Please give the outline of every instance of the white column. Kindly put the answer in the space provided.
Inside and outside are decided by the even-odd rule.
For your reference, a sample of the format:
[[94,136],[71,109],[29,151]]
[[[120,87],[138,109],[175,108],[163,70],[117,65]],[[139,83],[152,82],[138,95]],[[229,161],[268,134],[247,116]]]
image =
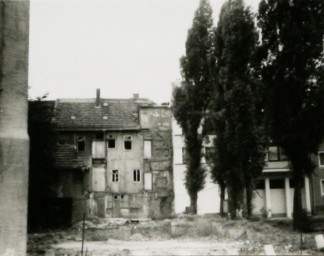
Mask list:
[[309,179],[306,175],[304,178],[304,182],[305,196],[306,209],[307,211],[311,211],[311,206],[310,191]]
[[265,178],[265,194],[266,206],[267,214],[267,218],[271,218],[271,201],[270,186],[270,182],[269,178]]
[[286,177],[285,180],[285,192],[286,208],[286,215],[289,219],[290,218],[292,217],[291,208],[291,201],[290,192],[289,177]]

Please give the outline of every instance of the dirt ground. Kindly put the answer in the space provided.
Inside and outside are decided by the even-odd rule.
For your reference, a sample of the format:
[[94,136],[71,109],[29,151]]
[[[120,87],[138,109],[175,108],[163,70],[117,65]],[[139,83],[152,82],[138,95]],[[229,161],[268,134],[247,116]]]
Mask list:
[[[84,249],[84,255],[90,256],[148,255],[260,255],[265,254],[263,245],[272,244],[276,255],[282,255],[305,255],[324,255],[324,252],[317,250],[314,237],[317,233],[300,234],[292,230],[290,220],[260,220],[250,221],[244,220],[230,221],[214,216],[182,216],[172,219],[158,221],[146,220],[104,219],[91,219],[86,222]],[[63,255],[76,256],[81,255],[82,233],[82,223],[78,223],[71,228],[60,231],[29,235],[28,244],[28,255],[39,255],[54,256]]]

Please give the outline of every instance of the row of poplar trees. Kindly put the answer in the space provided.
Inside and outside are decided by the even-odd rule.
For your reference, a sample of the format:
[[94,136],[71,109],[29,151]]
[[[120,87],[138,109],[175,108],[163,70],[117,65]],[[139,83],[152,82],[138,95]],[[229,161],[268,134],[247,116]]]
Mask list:
[[[190,209],[197,214],[197,194],[204,186],[206,171],[201,165],[202,144],[207,131],[217,134],[214,141],[215,151],[211,155],[213,180],[219,184],[222,203],[226,189],[228,194],[228,207],[231,218],[236,218],[237,210],[244,208],[248,217],[252,214],[253,189],[264,165],[265,151],[270,143],[281,147],[290,161],[295,181],[293,217],[295,230],[300,228],[302,213],[301,189],[304,176],[311,174],[314,168],[310,155],[316,153],[324,136],[324,61],[323,46],[324,24],[324,0],[261,0],[257,14],[252,13],[242,0],[227,0],[222,6],[217,27],[213,26],[212,11],[209,0],[201,0],[188,33],[185,56],[180,59],[181,73],[183,78],[180,86],[174,87],[173,94],[173,109],[174,115],[184,133],[187,158],[187,167],[185,184],[190,197]],[[221,214],[224,209],[221,202]]]

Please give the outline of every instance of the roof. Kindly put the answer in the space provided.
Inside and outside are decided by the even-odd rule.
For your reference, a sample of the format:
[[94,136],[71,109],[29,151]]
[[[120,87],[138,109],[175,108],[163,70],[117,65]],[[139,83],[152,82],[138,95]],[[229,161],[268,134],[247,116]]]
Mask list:
[[154,106],[153,102],[146,99],[100,99],[100,106],[96,107],[94,98],[92,99],[57,99],[55,106],[55,118],[53,119],[55,124],[58,129],[73,130],[77,129],[86,130],[100,130],[104,129],[111,130],[128,130],[139,129],[139,112],[138,110],[139,106]]

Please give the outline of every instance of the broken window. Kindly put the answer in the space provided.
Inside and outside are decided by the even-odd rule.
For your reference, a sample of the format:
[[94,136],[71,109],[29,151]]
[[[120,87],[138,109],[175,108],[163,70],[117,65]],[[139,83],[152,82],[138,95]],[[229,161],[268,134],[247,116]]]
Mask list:
[[136,169],[138,170],[134,170],[133,173],[133,181],[138,182],[140,182],[140,170]]
[[124,148],[127,150],[131,150],[132,148],[132,136],[125,136],[124,139]]
[[77,138],[77,145],[78,151],[85,151],[85,138],[83,135],[81,138],[81,136]]
[[115,148],[115,139],[108,139],[108,148]]
[[112,173],[112,182],[118,182],[119,181],[118,170],[113,170]]

